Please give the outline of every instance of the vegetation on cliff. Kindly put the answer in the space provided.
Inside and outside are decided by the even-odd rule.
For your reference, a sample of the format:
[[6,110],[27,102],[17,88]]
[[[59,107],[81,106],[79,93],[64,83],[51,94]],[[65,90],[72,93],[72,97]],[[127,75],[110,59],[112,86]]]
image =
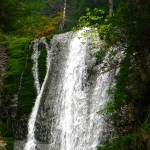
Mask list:
[[108,123],[111,123],[114,127],[114,132],[115,136],[110,140],[106,146],[99,146],[97,150],[121,150],[119,149],[125,150],[130,149],[139,150],[143,149],[148,150],[150,146],[149,139],[150,141],[150,132],[149,128],[150,124],[150,79],[150,46],[149,48],[150,40],[150,4],[148,0],[142,0],[134,1],[128,0],[118,1],[114,1],[116,9],[112,15],[108,19],[106,23],[100,31],[105,34],[106,39],[108,46],[118,45],[122,45],[124,48],[124,52],[125,56],[120,65],[120,70],[116,78],[116,84],[114,88],[110,90],[110,96],[111,100],[104,109],[100,111],[107,119]]

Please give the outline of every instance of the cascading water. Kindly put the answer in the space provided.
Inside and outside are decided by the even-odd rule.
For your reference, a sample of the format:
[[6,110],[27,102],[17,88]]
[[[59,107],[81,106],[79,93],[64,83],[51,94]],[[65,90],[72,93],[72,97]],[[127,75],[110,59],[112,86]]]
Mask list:
[[[29,121],[28,126],[28,133],[27,142],[25,146],[24,150],[35,150],[36,141],[34,136],[35,124],[37,114],[39,107],[40,102],[44,87],[47,80],[49,70],[50,62],[50,50],[45,38],[41,38],[40,40],[38,39],[34,41],[33,41],[32,45],[33,43],[33,50],[32,59],[34,63],[33,68],[33,74],[35,82],[35,86],[37,91],[37,96],[34,107],[33,108]],[[42,86],[40,90],[40,87],[38,71],[38,59],[40,55],[40,52],[38,48],[40,43],[43,43],[45,45],[47,52],[47,72]]]
[[98,144],[103,144],[106,140],[108,135],[107,133],[109,129],[106,124],[102,117],[97,113],[101,107],[103,107],[109,98],[107,92],[112,84],[114,73],[115,75],[115,70],[109,72],[103,73],[101,68],[104,64],[95,65],[96,61],[89,49],[90,45],[94,45],[93,51],[97,51],[99,48],[99,38],[95,32],[93,38],[90,37],[91,31],[84,36],[82,35],[84,31],[80,31],[75,34],[69,32],[69,33],[57,35],[52,39],[51,44],[52,58],[52,62],[46,87],[43,94],[41,103],[37,117],[35,127],[36,125],[35,135],[37,142],[36,149],[41,150],[94,150]]
[[[109,138],[109,129],[102,116],[97,113],[106,103],[109,98],[107,92],[114,82],[114,76],[116,72],[116,68],[109,71],[103,71],[104,66],[108,63],[109,59],[108,55],[105,56],[101,64],[97,64],[93,55],[95,52],[100,50],[100,40],[97,31],[87,29],[79,31],[76,33],[69,32],[64,34],[55,35],[51,41],[51,47],[50,51],[48,45],[44,39],[34,41],[34,53],[33,57],[34,63],[34,67],[33,71],[38,94],[28,125],[28,138],[24,150],[95,150],[98,144],[102,144]],[[38,76],[38,59],[39,55],[38,46],[40,42],[45,43],[48,55],[47,60],[47,73],[41,89],[40,88]],[[90,47],[92,47],[92,51],[89,51]]]

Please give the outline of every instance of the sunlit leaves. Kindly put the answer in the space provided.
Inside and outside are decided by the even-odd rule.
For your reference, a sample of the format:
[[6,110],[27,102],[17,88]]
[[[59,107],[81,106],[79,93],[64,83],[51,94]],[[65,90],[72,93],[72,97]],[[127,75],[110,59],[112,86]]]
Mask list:
[[63,13],[62,12],[58,12],[56,17],[52,18],[52,19],[48,25],[41,31],[36,34],[35,37],[38,38],[42,37],[43,36],[47,36],[51,34],[52,34],[52,33],[56,28],[56,27],[59,23],[60,21],[63,17]]
[[20,21],[23,22],[23,25],[20,32],[20,29],[18,32],[22,33],[26,35],[33,36],[43,29],[48,24],[50,20],[48,17],[44,16],[28,16],[25,21],[24,19]]
[[96,8],[93,10],[92,10],[89,8],[87,8],[86,11],[86,15],[85,16],[81,16],[79,19],[78,29],[79,27],[79,29],[86,26],[87,27],[93,27],[91,28],[95,27],[98,27],[99,29],[99,23],[103,18],[102,14],[104,14],[104,11],[97,8]]

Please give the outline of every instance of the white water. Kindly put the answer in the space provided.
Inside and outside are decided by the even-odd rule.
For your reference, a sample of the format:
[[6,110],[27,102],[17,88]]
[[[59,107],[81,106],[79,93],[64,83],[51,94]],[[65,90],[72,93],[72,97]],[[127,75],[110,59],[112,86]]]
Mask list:
[[[56,99],[55,104],[53,109],[55,114],[53,120],[51,130],[51,142],[48,147],[43,150],[95,150],[97,145],[104,142],[107,137],[107,127],[102,117],[97,112],[105,105],[107,100],[108,100],[108,96],[107,92],[110,86],[111,82],[111,77],[109,72],[104,74],[102,73],[101,69],[101,65],[99,66],[95,83],[96,84],[92,87],[88,84],[87,77],[88,76],[87,69],[86,59],[88,44],[89,33],[86,37],[82,37],[83,31],[79,31],[76,36],[72,39],[69,48],[69,54],[66,63],[65,72],[63,76],[62,83],[59,83],[62,88],[61,93]],[[90,39],[92,44],[96,44],[95,51],[97,51],[99,40],[99,38],[96,33],[93,39]]]
[[[82,41],[83,42],[84,38],[83,38],[79,40],[78,37],[81,33],[81,31],[80,31],[70,44],[70,48],[69,46],[70,51],[67,62],[67,67],[65,73],[64,81],[63,86],[63,90],[61,95],[62,103],[63,109],[62,107],[63,112],[59,113],[61,114],[59,127],[62,131],[61,137],[62,143],[61,142],[62,145],[60,150],[71,150],[74,148],[72,147],[75,142],[76,141],[72,141],[72,137],[74,136],[73,129],[74,131],[74,125],[77,124],[78,124],[78,122],[74,122],[77,118],[75,117],[83,117],[81,116],[75,116],[79,114],[75,114],[74,110],[72,107],[76,102],[76,100],[80,101],[84,100],[85,97],[86,99],[86,92],[85,94],[82,90],[82,82],[86,76],[86,68],[85,61],[86,49],[86,45],[81,45]],[[84,102],[80,105],[85,105],[83,104],[87,102]]]
[[[36,142],[36,140],[34,136],[35,126],[36,117],[38,112],[39,107],[41,98],[44,88],[45,84],[47,80],[50,64],[50,51],[49,46],[46,41],[45,38],[41,38],[43,39],[38,39],[34,41],[33,50],[33,52],[32,59],[34,63],[33,68],[33,74],[35,82],[35,86],[37,91],[37,96],[34,107],[33,108],[31,115],[29,119],[28,126],[28,132],[26,146],[25,144],[24,150],[35,150]],[[38,47],[40,43],[43,43],[45,46],[47,53],[47,70],[45,78],[41,88],[40,90],[40,87],[38,72],[38,59],[40,55],[40,53],[38,49]]]

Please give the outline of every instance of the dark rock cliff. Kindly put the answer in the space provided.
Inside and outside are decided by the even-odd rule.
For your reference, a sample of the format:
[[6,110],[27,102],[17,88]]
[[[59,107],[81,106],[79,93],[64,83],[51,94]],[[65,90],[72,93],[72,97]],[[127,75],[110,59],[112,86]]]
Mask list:
[[3,77],[6,70],[8,59],[8,57],[6,53],[6,49],[7,47],[3,45],[0,45],[0,101],[1,99],[1,94],[3,83]]
[[[4,74],[6,70],[7,67],[8,57],[6,53],[6,48],[8,47],[1,45],[0,46],[0,106],[1,104],[2,100],[2,96],[1,92],[2,94],[3,80]],[[0,137],[0,149],[3,150],[5,149],[6,143],[2,137]]]

